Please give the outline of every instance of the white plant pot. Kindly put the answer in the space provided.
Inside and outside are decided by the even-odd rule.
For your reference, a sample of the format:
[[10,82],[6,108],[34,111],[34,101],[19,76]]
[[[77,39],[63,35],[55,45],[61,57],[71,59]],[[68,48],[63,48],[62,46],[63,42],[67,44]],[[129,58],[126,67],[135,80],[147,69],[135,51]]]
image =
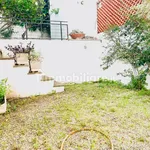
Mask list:
[[18,65],[19,64],[21,64],[28,65],[28,53],[17,53],[16,55]]
[[6,112],[7,105],[6,98],[5,96],[4,104],[0,104],[0,114],[2,114]]
[[31,61],[31,70],[34,71],[40,71],[41,69],[41,62],[39,61]]

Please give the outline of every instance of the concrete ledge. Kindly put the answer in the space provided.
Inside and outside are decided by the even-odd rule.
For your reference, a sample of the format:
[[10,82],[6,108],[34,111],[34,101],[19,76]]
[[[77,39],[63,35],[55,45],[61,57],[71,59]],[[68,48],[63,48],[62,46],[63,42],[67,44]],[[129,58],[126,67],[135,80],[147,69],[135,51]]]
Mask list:
[[83,42],[88,41],[93,41],[91,42],[95,41],[99,41],[100,43],[100,40],[98,39],[70,39],[67,41],[85,41]]
[[66,84],[56,81],[54,81],[54,87],[61,87],[65,85]]
[[61,87],[53,87],[53,91],[55,91],[57,93],[64,92],[64,87],[63,86]]
[[18,65],[14,65],[13,68],[17,68],[24,67],[30,67],[28,65],[22,64],[23,65],[20,64]]
[[36,71],[33,71],[31,72],[26,73],[29,75],[39,74],[42,74],[42,72]]
[[[25,79],[24,78],[25,82],[21,82],[21,79],[18,84],[14,84],[14,86],[11,86],[11,92],[7,94],[7,98],[11,99],[12,98],[21,98],[28,97],[36,95],[45,95],[51,93],[53,90],[54,81],[50,81],[44,82],[38,81],[38,77],[36,77],[35,75],[30,79],[31,78],[27,79],[29,80]],[[61,88],[60,90],[56,89],[55,91],[57,92],[61,92]]]
[[14,60],[14,58],[0,58],[0,60]]

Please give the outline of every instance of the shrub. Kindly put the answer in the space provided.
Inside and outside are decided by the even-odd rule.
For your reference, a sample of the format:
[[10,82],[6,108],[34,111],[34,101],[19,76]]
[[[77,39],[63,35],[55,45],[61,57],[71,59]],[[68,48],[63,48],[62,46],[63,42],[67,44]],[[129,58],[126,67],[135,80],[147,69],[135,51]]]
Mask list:
[[129,87],[135,89],[141,89],[145,88],[146,82],[146,78],[149,72],[150,66],[150,22],[145,19],[136,15],[132,15],[129,19],[123,26],[110,28],[110,30],[106,31],[105,36],[106,34],[106,39],[109,40],[106,48],[107,52],[106,56],[104,57],[103,58],[103,69],[107,69],[113,64],[117,61],[121,61],[125,63],[130,65],[132,69],[128,71],[126,71],[124,76],[129,76],[131,79],[131,83],[130,81]]
[[108,86],[114,85],[113,86],[125,87],[125,85],[119,81],[117,81],[105,79],[100,78],[98,82],[99,82],[100,85],[103,84],[107,85]]
[[79,30],[71,30],[73,31],[69,34],[83,34],[85,33]]
[[15,59],[14,60],[15,65],[18,65],[16,54],[17,56],[17,53],[28,53],[28,54],[32,51],[34,51],[34,43],[33,45],[30,41],[26,46],[23,46],[21,42],[20,44],[14,46],[10,45],[4,47],[7,49],[7,50],[12,52],[13,54],[13,56],[11,56]]
[[29,60],[34,61],[40,61],[41,63],[42,59],[41,54],[40,52],[37,52],[33,50],[34,51],[31,51],[29,56]]
[[131,78],[131,80],[129,84],[128,83],[128,88],[132,89],[143,90],[141,89],[146,89],[145,86],[147,85],[146,80],[146,76],[148,75],[144,72],[139,75],[137,76],[132,75]]
[[21,42],[20,44],[14,46],[10,45],[4,47],[9,51],[11,51],[15,56],[16,54],[17,53],[28,53],[33,50],[34,50],[34,43],[33,45],[30,41],[24,48]]
[[3,104],[4,102],[4,98],[6,94],[8,88],[7,83],[7,79],[4,79],[0,81],[0,104]]

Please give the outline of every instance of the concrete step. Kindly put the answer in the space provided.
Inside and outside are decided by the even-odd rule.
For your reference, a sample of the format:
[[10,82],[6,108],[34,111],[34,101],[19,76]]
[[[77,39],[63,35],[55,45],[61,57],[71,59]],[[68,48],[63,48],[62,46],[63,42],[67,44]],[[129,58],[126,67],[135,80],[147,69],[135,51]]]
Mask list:
[[8,76],[8,83],[10,86],[10,91],[7,96],[8,98],[23,97],[28,97],[34,95],[39,95],[48,94],[54,91],[59,92],[63,92],[64,90],[64,88],[60,83],[58,87],[58,83],[55,82],[55,88],[54,85],[54,79],[45,75],[44,73],[38,74],[28,74],[29,71],[29,67],[27,66],[23,66],[13,67],[14,65],[14,61],[12,60],[8,60],[4,61],[0,61],[0,79],[4,77],[7,78]]
[[64,83],[56,81],[54,81],[54,87],[61,87],[65,85]]
[[48,94],[52,92],[53,90],[54,80],[46,81],[44,82],[40,81],[34,82],[35,80],[33,81],[32,79],[27,81],[21,82],[20,83],[18,82],[14,84],[11,84],[11,92],[6,96],[10,98],[17,97],[28,97],[34,95],[39,95]]
[[53,87],[53,91],[55,91],[57,93],[64,92],[64,88],[65,90],[64,86],[60,86],[62,87]]

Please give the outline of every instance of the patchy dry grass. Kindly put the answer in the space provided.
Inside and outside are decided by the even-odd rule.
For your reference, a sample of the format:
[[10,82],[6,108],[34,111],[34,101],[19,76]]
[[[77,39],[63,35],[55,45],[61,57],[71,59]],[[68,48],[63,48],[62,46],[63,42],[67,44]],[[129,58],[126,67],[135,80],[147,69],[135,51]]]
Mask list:
[[[9,110],[7,114],[3,116],[0,116],[0,150],[20,150],[35,150],[33,149],[42,150],[59,150],[63,139],[71,130],[79,129],[84,127],[104,130],[111,138],[113,143],[116,150],[150,150],[150,96],[144,92],[133,91],[123,88],[121,88],[116,85],[101,83],[100,85],[97,83],[85,83],[83,84],[67,85],[64,93],[42,96],[33,97],[26,99],[15,100],[15,101],[9,103]],[[90,150],[99,150],[100,148],[96,147],[95,141],[98,141],[96,140],[91,142]],[[81,145],[77,147],[73,150],[87,150],[87,148],[84,149]],[[80,144],[82,140],[78,137],[74,137]],[[84,146],[86,147],[87,142],[85,140]],[[83,137],[86,135],[79,135]]]

